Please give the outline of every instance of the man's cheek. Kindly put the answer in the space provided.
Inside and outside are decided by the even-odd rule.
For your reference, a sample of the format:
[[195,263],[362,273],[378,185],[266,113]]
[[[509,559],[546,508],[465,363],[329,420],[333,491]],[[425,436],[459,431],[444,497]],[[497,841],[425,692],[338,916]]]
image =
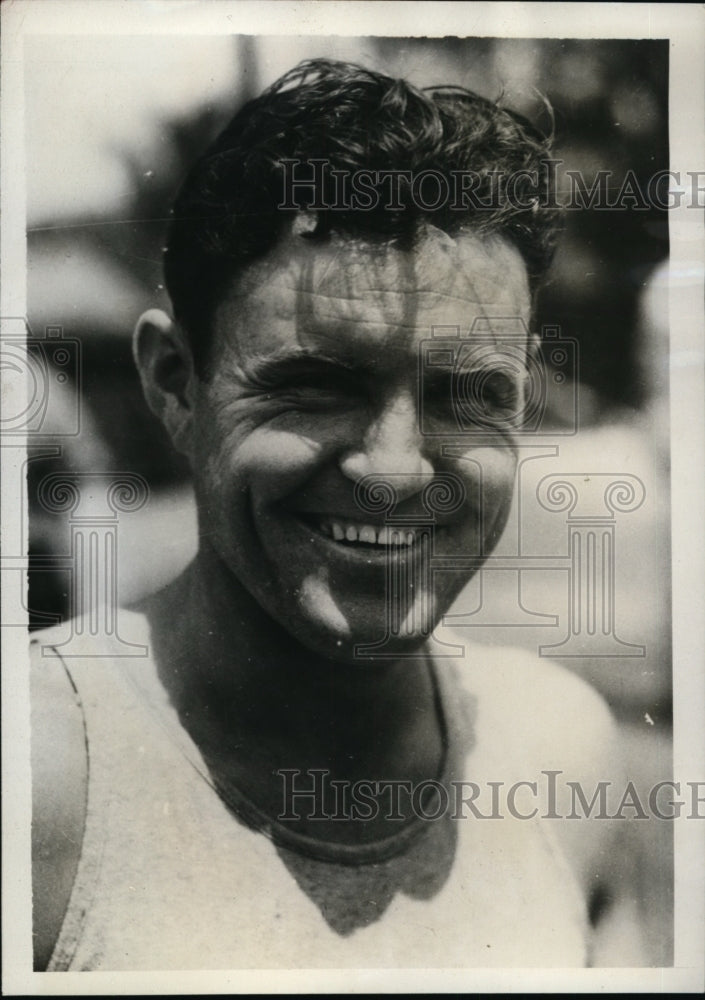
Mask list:
[[248,436],[233,452],[221,454],[221,464],[230,470],[231,477],[259,497],[283,497],[308,479],[325,454],[325,448],[321,442],[297,432],[262,428]]
[[507,447],[490,443],[480,447],[473,445],[466,447],[451,444],[443,449],[452,466],[452,471],[462,479],[470,499],[479,495],[479,491],[497,494],[512,490],[516,467],[516,455]]
[[513,496],[516,462],[513,453],[503,448],[486,447],[469,449],[454,456],[453,471],[461,478],[466,496],[465,502],[467,510],[474,512],[476,526],[484,525],[485,530],[491,530],[499,521],[504,522]]

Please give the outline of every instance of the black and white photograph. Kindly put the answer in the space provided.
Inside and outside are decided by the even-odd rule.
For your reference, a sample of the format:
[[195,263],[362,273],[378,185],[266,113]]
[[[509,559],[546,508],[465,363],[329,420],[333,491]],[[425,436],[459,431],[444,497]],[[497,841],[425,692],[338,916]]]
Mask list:
[[2,523],[4,992],[10,995],[314,992],[699,992],[704,988],[705,864],[704,392],[705,14],[698,4],[104,2],[11,0],[2,6]]

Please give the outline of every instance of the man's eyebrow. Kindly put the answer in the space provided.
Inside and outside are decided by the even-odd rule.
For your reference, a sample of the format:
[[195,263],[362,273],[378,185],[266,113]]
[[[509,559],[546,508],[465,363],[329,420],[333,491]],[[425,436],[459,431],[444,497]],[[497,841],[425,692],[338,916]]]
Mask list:
[[293,374],[303,369],[314,367],[334,368],[349,374],[366,374],[374,368],[373,362],[351,362],[343,358],[330,356],[317,350],[299,346],[300,347],[282,347],[266,354],[258,354],[242,360],[238,366],[246,379],[255,382]]

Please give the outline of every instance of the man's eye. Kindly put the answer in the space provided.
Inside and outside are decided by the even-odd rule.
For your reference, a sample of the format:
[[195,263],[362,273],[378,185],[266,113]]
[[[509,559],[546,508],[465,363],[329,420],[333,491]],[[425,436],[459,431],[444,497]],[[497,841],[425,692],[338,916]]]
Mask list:
[[281,395],[288,396],[298,397],[303,399],[307,398],[330,397],[336,394],[334,389],[317,382],[301,382],[286,387],[281,390]]
[[515,413],[518,400],[518,391],[516,383],[506,374],[499,372],[492,372],[485,375],[476,377],[473,388],[479,405],[488,413],[495,413],[509,416]]
[[462,426],[472,426],[511,421],[517,417],[520,406],[520,388],[515,380],[502,371],[472,372],[456,372],[435,381],[427,395],[426,403],[441,417],[446,416],[451,417]]
[[326,406],[330,407],[347,404],[356,396],[355,387],[346,379],[334,376],[316,375],[298,379],[280,388],[276,395],[280,398],[291,401],[303,406]]
[[284,370],[265,370],[246,374],[247,392],[263,401],[293,407],[331,408],[347,404],[350,400],[361,395],[363,388],[353,374],[337,366],[315,366],[287,365]]
[[503,372],[492,371],[475,373],[461,374],[456,378],[456,401],[465,418],[479,422],[508,421],[517,417],[520,404],[519,391],[516,381]]

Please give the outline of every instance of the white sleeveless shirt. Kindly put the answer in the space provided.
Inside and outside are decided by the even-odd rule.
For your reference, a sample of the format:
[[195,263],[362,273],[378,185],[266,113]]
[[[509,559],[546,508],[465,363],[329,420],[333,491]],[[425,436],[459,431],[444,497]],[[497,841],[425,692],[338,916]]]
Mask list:
[[[550,966],[577,967],[586,964],[587,921],[584,900],[546,820],[480,819],[465,812],[419,823],[415,836],[392,834],[382,850],[345,848],[338,859],[320,860],[248,826],[218,796],[200,752],[182,726],[150,657],[126,657],[110,644],[85,637],[83,656],[61,657],[77,693],[85,721],[89,771],[85,833],[75,883],[49,970],[178,970]],[[516,719],[504,711],[501,696],[493,694],[493,675],[500,657],[506,686],[507,652],[474,648],[457,670],[450,659],[434,666],[447,736],[446,780],[493,780],[505,748],[516,744]],[[149,627],[142,615],[120,614],[129,624],[129,639],[149,646]],[[545,667],[524,653],[517,653],[516,684],[532,685],[531,670]],[[503,762],[503,773],[523,778],[520,761]],[[57,641],[57,630],[48,630],[32,640],[46,646]]]

